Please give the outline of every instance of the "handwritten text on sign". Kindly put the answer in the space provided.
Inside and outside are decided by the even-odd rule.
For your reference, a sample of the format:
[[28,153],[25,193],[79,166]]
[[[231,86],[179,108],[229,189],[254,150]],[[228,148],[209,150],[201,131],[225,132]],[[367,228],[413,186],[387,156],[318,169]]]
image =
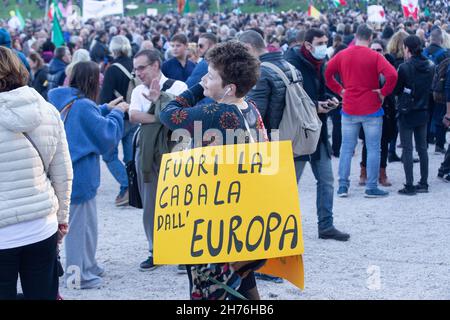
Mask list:
[[289,142],[268,142],[262,143],[208,147],[167,154],[163,156],[159,177],[155,213],[155,264],[191,264],[239,261],[298,255],[303,253],[303,244],[300,213],[291,145]]

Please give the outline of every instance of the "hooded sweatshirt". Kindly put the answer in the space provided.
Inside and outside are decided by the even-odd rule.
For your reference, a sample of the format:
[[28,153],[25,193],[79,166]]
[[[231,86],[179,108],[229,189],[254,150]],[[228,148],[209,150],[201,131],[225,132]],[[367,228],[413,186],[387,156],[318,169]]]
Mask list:
[[409,113],[399,115],[399,121],[406,126],[414,127],[426,124],[428,120],[428,110],[429,96],[435,68],[433,63],[425,57],[421,55],[422,56],[413,57],[409,59],[404,63],[399,66],[398,75],[398,81],[394,91],[396,95],[401,95],[405,88],[411,89],[413,91],[414,101],[414,105]]
[[[11,38],[9,33],[6,29],[2,28],[0,28],[0,46],[3,46],[11,49]],[[22,52],[17,51],[16,49],[12,49],[19,58],[29,72],[31,71],[29,64],[25,56]]]
[[74,174],[72,193],[71,200],[73,204],[80,204],[94,198],[100,183],[100,168],[99,155],[103,155],[112,149],[117,146],[122,136],[123,130],[123,119],[124,115],[122,111],[115,109],[109,112],[107,105],[105,104],[98,107],[95,102],[83,96],[77,89],[69,87],[61,87],[49,91],[48,96],[49,101],[60,111],[71,102],[73,103],[68,113],[64,123]]
[[[0,236],[3,228],[24,222],[55,216],[60,224],[68,222],[69,200],[71,191],[72,171],[67,142],[62,122],[56,109],[48,103],[32,88],[26,86],[0,94]],[[43,161],[36,150],[23,134],[24,131],[28,134],[42,155]]]

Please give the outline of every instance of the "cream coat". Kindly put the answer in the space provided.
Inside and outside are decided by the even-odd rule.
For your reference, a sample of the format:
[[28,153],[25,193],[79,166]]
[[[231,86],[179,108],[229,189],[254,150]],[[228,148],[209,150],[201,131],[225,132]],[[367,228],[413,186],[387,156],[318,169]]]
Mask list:
[[[71,161],[63,124],[58,111],[41,97],[32,87],[22,87],[11,91],[0,93],[0,227],[2,227],[51,215],[56,213],[59,223],[67,223],[73,175]],[[36,150],[21,132],[27,132],[44,158],[45,171],[40,157]]]

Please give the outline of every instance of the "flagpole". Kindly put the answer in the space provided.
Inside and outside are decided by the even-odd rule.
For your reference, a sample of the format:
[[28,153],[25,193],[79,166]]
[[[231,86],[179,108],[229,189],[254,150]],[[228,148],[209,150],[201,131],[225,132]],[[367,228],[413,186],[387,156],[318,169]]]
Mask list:
[[49,22],[48,21],[48,17],[49,5],[49,0],[46,0],[46,4],[45,15],[45,23]]

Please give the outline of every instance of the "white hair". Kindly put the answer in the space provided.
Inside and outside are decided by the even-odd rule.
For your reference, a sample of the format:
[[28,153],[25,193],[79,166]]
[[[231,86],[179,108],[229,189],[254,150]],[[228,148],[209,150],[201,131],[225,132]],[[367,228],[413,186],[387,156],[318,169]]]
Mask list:
[[130,42],[125,36],[119,35],[118,36],[114,36],[111,40],[109,47],[110,50],[114,58],[116,58],[122,56],[130,57],[132,53],[132,50]]
[[91,61],[90,54],[88,53],[90,52],[85,49],[79,49],[75,51],[72,57],[71,63],[66,67],[65,72],[67,76],[70,76],[70,74],[73,68],[76,63],[81,62]]

